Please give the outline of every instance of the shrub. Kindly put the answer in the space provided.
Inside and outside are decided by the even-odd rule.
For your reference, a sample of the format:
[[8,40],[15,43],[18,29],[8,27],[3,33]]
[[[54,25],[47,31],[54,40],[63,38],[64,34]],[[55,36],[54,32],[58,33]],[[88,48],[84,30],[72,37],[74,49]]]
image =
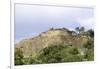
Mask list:
[[39,61],[40,59],[41,63],[54,63],[67,62],[81,61],[83,60],[83,57],[77,54],[79,54],[79,53],[77,49],[78,48],[76,48],[72,46],[62,45],[58,45],[60,46],[51,46],[43,49],[39,55],[38,58]]
[[22,50],[18,48],[16,48],[15,51],[15,58],[14,56],[15,61],[15,65],[23,65],[24,63],[23,56],[24,58]]
[[88,42],[83,46],[88,49],[93,49],[94,47],[94,41],[92,40],[88,40]]

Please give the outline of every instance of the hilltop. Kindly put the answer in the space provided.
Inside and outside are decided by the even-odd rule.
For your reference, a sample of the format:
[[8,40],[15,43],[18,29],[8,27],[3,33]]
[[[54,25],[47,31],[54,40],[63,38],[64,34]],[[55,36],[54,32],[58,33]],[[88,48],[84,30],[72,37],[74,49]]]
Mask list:
[[20,48],[24,50],[24,52],[25,56],[29,56],[29,55],[37,53],[42,49],[51,45],[56,45],[63,44],[68,45],[81,46],[82,43],[86,43],[88,39],[87,38],[86,36],[81,36],[79,37],[74,35],[74,37],[71,32],[72,31],[70,31],[66,29],[51,29],[46,32],[43,32],[38,36],[28,39],[23,40],[17,44],[16,43],[16,48]]
[[[60,46],[70,46],[76,48],[79,52],[80,55],[84,55],[86,51],[86,49],[84,47],[85,43],[86,45],[91,38],[89,38],[91,37],[83,34],[78,34],[74,31],[71,31],[65,28],[54,29],[52,28],[48,30],[48,31],[40,33],[39,35],[28,39],[25,39],[16,44],[15,45],[15,50],[20,49],[23,53],[23,57],[26,58],[30,57],[30,56],[34,57],[36,56],[44,49],[55,46],[55,47]],[[68,49],[69,48],[65,49],[68,50]],[[53,50],[52,48],[51,52]]]

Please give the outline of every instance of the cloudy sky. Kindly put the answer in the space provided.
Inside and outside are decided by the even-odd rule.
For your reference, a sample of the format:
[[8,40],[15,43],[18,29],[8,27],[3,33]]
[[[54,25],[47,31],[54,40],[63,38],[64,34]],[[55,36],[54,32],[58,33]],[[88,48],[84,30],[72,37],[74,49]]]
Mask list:
[[50,28],[52,27],[56,28],[60,28],[64,27],[70,29],[75,29],[75,27],[82,26],[83,26],[87,29],[91,29],[92,28],[93,30],[94,26],[94,16],[93,9],[91,8],[83,8],[67,7],[61,7],[49,6],[29,5],[24,5],[19,4],[15,5],[15,42],[17,42],[23,39],[35,36],[42,32],[46,31]]

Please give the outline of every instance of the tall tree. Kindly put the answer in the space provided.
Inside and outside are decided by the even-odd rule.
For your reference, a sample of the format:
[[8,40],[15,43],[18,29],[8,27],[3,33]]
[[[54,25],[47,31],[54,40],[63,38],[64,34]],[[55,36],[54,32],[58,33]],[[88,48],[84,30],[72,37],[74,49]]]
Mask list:
[[79,35],[79,27],[76,27],[75,29],[78,33]]
[[89,36],[92,37],[94,37],[94,30],[91,29],[87,31]]
[[83,27],[76,27],[75,30],[79,33],[77,34],[82,34],[84,32],[85,28]]
[[81,34],[82,33],[83,33],[85,29],[84,27],[80,27]]

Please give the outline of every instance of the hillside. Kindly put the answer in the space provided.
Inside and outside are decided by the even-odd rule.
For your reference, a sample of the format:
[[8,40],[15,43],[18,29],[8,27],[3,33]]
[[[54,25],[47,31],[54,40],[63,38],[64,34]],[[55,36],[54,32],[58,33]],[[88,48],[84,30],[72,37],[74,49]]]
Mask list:
[[[48,31],[44,32],[43,32],[37,36],[33,37],[34,38],[25,39],[16,44],[15,45],[15,52],[18,48],[19,49],[23,52],[23,57],[25,58],[29,58],[30,56],[34,57],[39,56],[39,55],[44,49],[49,48],[50,48],[51,46],[52,50],[48,52],[52,53],[50,52],[54,50],[52,49],[56,50],[58,48],[58,50],[61,45],[62,47],[65,46],[65,49],[61,48],[62,50],[59,51],[64,53],[61,54],[65,53],[66,55],[66,52],[70,52],[68,51],[73,49],[74,50],[73,48],[76,48],[78,51],[79,52],[78,55],[84,55],[87,49],[85,49],[84,45],[88,43],[88,42],[91,38],[89,36],[80,34],[81,35],[79,35],[73,31],[67,30],[69,29],[61,28],[59,29],[49,29]],[[45,63],[44,60],[43,62]],[[54,49],[55,47],[56,49]],[[48,56],[50,56],[49,54]],[[50,60],[49,58],[48,60]]]

